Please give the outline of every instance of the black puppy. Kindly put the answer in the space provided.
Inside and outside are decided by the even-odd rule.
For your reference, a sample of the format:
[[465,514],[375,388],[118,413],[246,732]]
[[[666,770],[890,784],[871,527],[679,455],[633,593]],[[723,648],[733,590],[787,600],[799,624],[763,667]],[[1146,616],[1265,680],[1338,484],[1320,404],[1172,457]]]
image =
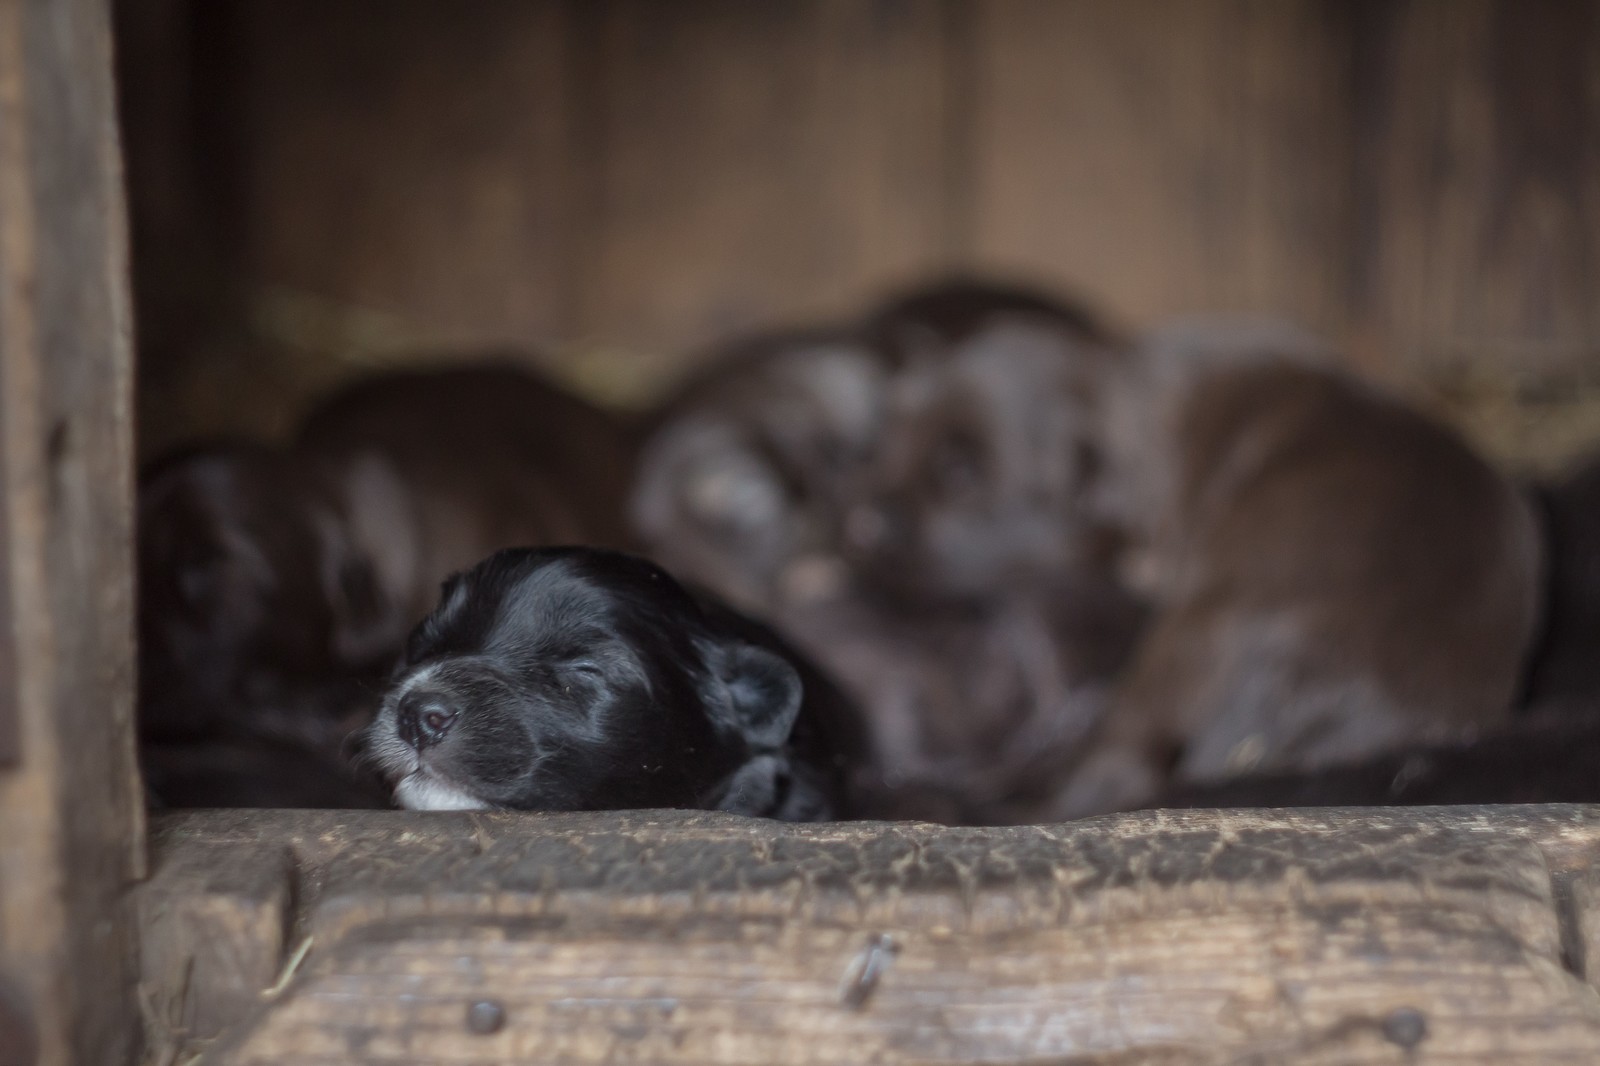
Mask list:
[[841,699],[819,677],[807,676],[775,636],[753,622],[691,594],[659,567],[635,556],[589,548],[506,549],[446,582],[439,607],[414,630],[403,662],[359,746],[392,785],[396,804],[416,810],[493,808],[583,810],[661,807],[710,809],[796,821],[828,819],[843,814],[845,756],[838,746]]

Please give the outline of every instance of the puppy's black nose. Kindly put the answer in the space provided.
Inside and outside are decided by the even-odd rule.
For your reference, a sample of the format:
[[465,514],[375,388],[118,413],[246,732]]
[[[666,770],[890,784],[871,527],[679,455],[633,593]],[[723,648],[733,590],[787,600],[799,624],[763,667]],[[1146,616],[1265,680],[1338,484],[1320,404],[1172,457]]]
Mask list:
[[449,733],[460,713],[435,693],[420,692],[407,694],[401,701],[397,709],[397,730],[400,738],[420,752],[442,740]]

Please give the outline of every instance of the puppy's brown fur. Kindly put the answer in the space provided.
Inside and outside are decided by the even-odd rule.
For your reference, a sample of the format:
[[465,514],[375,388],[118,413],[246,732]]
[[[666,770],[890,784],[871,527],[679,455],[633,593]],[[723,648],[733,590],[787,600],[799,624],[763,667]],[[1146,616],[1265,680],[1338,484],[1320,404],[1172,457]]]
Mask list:
[[[146,740],[162,742],[257,738],[334,759],[341,739],[370,716],[374,689],[399,652],[407,632],[430,609],[442,579],[504,545],[579,541],[627,546],[621,507],[633,446],[628,430],[605,414],[518,369],[490,366],[392,375],[354,386],[314,411],[294,447],[282,450],[250,445],[204,449],[158,464],[140,484],[140,727]],[[160,797],[175,806],[187,799],[177,794]]]
[[956,341],[915,353],[893,379],[887,394],[885,429],[847,524],[854,565],[864,578],[909,601],[982,600],[1004,587],[1079,568],[1104,569],[1110,561],[1110,537],[1091,522],[1088,503],[1102,464],[1096,408],[1102,380],[1115,360],[1115,352],[1065,314],[1005,311],[992,316]]
[[866,708],[875,759],[858,786],[866,816],[968,824],[1005,824],[1032,820],[1060,785],[1063,768],[1078,754],[1104,714],[1112,680],[1125,661],[1145,617],[1142,607],[1112,583],[1065,579],[1024,593],[1014,590],[985,604],[900,608],[877,596],[864,595],[793,605],[784,614],[785,631]]
[[892,366],[891,356],[849,328],[777,333],[747,340],[730,347],[664,407],[642,452],[631,501],[632,525],[653,556],[675,574],[706,586],[741,609],[771,615],[786,602],[836,594],[843,574],[838,551],[840,518],[858,469],[878,444],[885,390]]
[[1506,717],[1537,619],[1541,556],[1532,513],[1523,497],[1455,434],[1327,364],[1319,347],[1285,332],[1214,323],[1177,329],[1148,343],[1122,389],[1117,473],[1128,490],[1117,506],[1149,545],[1158,613],[1114,705],[1104,734],[1064,798],[1061,813],[1071,815],[1138,804],[1149,798],[1170,765],[1180,780],[1211,780],[1249,769],[1312,768],[1347,761],[1407,742],[1465,735]]
[[[1054,523],[1076,487],[1070,445],[1046,459],[1028,450],[1042,437],[1065,442],[1077,425],[1071,374],[1081,367],[1070,344],[1100,344],[1103,336],[1084,315],[1028,290],[955,281],[910,292],[887,302],[857,325],[764,337],[735,346],[669,404],[645,447],[632,502],[636,526],[651,553],[668,568],[771,620],[835,676],[866,711],[876,750],[878,813],[957,821],[1005,821],[1055,773],[1098,718],[1105,683],[1137,626],[1139,610],[1120,590],[1066,593],[1053,603],[1032,581],[1008,588],[984,580],[1011,567],[989,563],[988,533],[1036,548],[1032,577],[1062,554]],[[937,453],[947,428],[982,437],[984,500],[949,555],[917,550],[925,539],[915,531],[895,545],[861,529],[897,505],[901,481],[924,477],[923,453]],[[973,379],[988,389],[963,405],[963,391]],[[1036,518],[1025,531],[1009,527],[1019,511]]]
[[384,595],[395,605],[406,631],[432,607],[440,580],[502,547],[581,543],[618,549],[632,546],[625,518],[625,498],[634,456],[633,430],[622,420],[516,367],[485,365],[470,368],[390,374],[357,385],[329,399],[305,420],[295,451],[309,463],[337,468],[352,506],[351,534],[374,564]]
[[[1078,451],[1048,445],[1077,431],[1089,348],[1098,353],[1111,343],[1085,313],[1025,288],[953,280],[900,294],[854,324],[762,336],[732,345],[666,405],[643,453],[632,502],[634,525],[657,559],[743,607],[771,613],[785,601],[832,595],[864,578],[913,588],[976,587],[990,574],[988,536],[1032,538],[1008,553],[1059,556],[1060,537],[1038,537],[1038,528],[1057,519],[1064,499],[1079,488]],[[939,495],[952,454],[969,446],[972,453],[956,455],[972,481],[986,481],[980,500],[948,500]],[[956,535],[928,531],[953,511]],[[1015,529],[1018,514],[1030,518],[1026,531]]]

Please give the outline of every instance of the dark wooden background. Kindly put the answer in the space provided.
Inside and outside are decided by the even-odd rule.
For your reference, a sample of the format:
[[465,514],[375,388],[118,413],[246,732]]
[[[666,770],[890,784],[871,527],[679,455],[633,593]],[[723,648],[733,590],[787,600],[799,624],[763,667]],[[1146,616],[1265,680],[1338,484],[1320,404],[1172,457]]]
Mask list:
[[119,25],[141,332],[144,451],[201,428],[273,428],[304,398],[360,367],[494,344],[528,349],[587,390],[626,402],[650,395],[717,337],[748,327],[851,310],[887,287],[943,271],[974,268],[1070,288],[1132,325],[1195,309],[1257,309],[1290,313],[1338,337],[1363,365],[1445,397],[1502,453],[1544,460],[1600,436],[1590,394],[1600,371],[1600,27],[1588,0],[690,0],[241,0],[124,2]]

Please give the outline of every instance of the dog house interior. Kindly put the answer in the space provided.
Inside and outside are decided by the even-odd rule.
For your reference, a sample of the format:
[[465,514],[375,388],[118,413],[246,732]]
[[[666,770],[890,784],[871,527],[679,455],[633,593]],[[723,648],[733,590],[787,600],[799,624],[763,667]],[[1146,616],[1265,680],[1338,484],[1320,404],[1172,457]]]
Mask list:
[[1600,4],[1587,0],[481,0],[58,0],[0,6],[0,1066],[235,1063],[1600,1062],[1600,550]]

